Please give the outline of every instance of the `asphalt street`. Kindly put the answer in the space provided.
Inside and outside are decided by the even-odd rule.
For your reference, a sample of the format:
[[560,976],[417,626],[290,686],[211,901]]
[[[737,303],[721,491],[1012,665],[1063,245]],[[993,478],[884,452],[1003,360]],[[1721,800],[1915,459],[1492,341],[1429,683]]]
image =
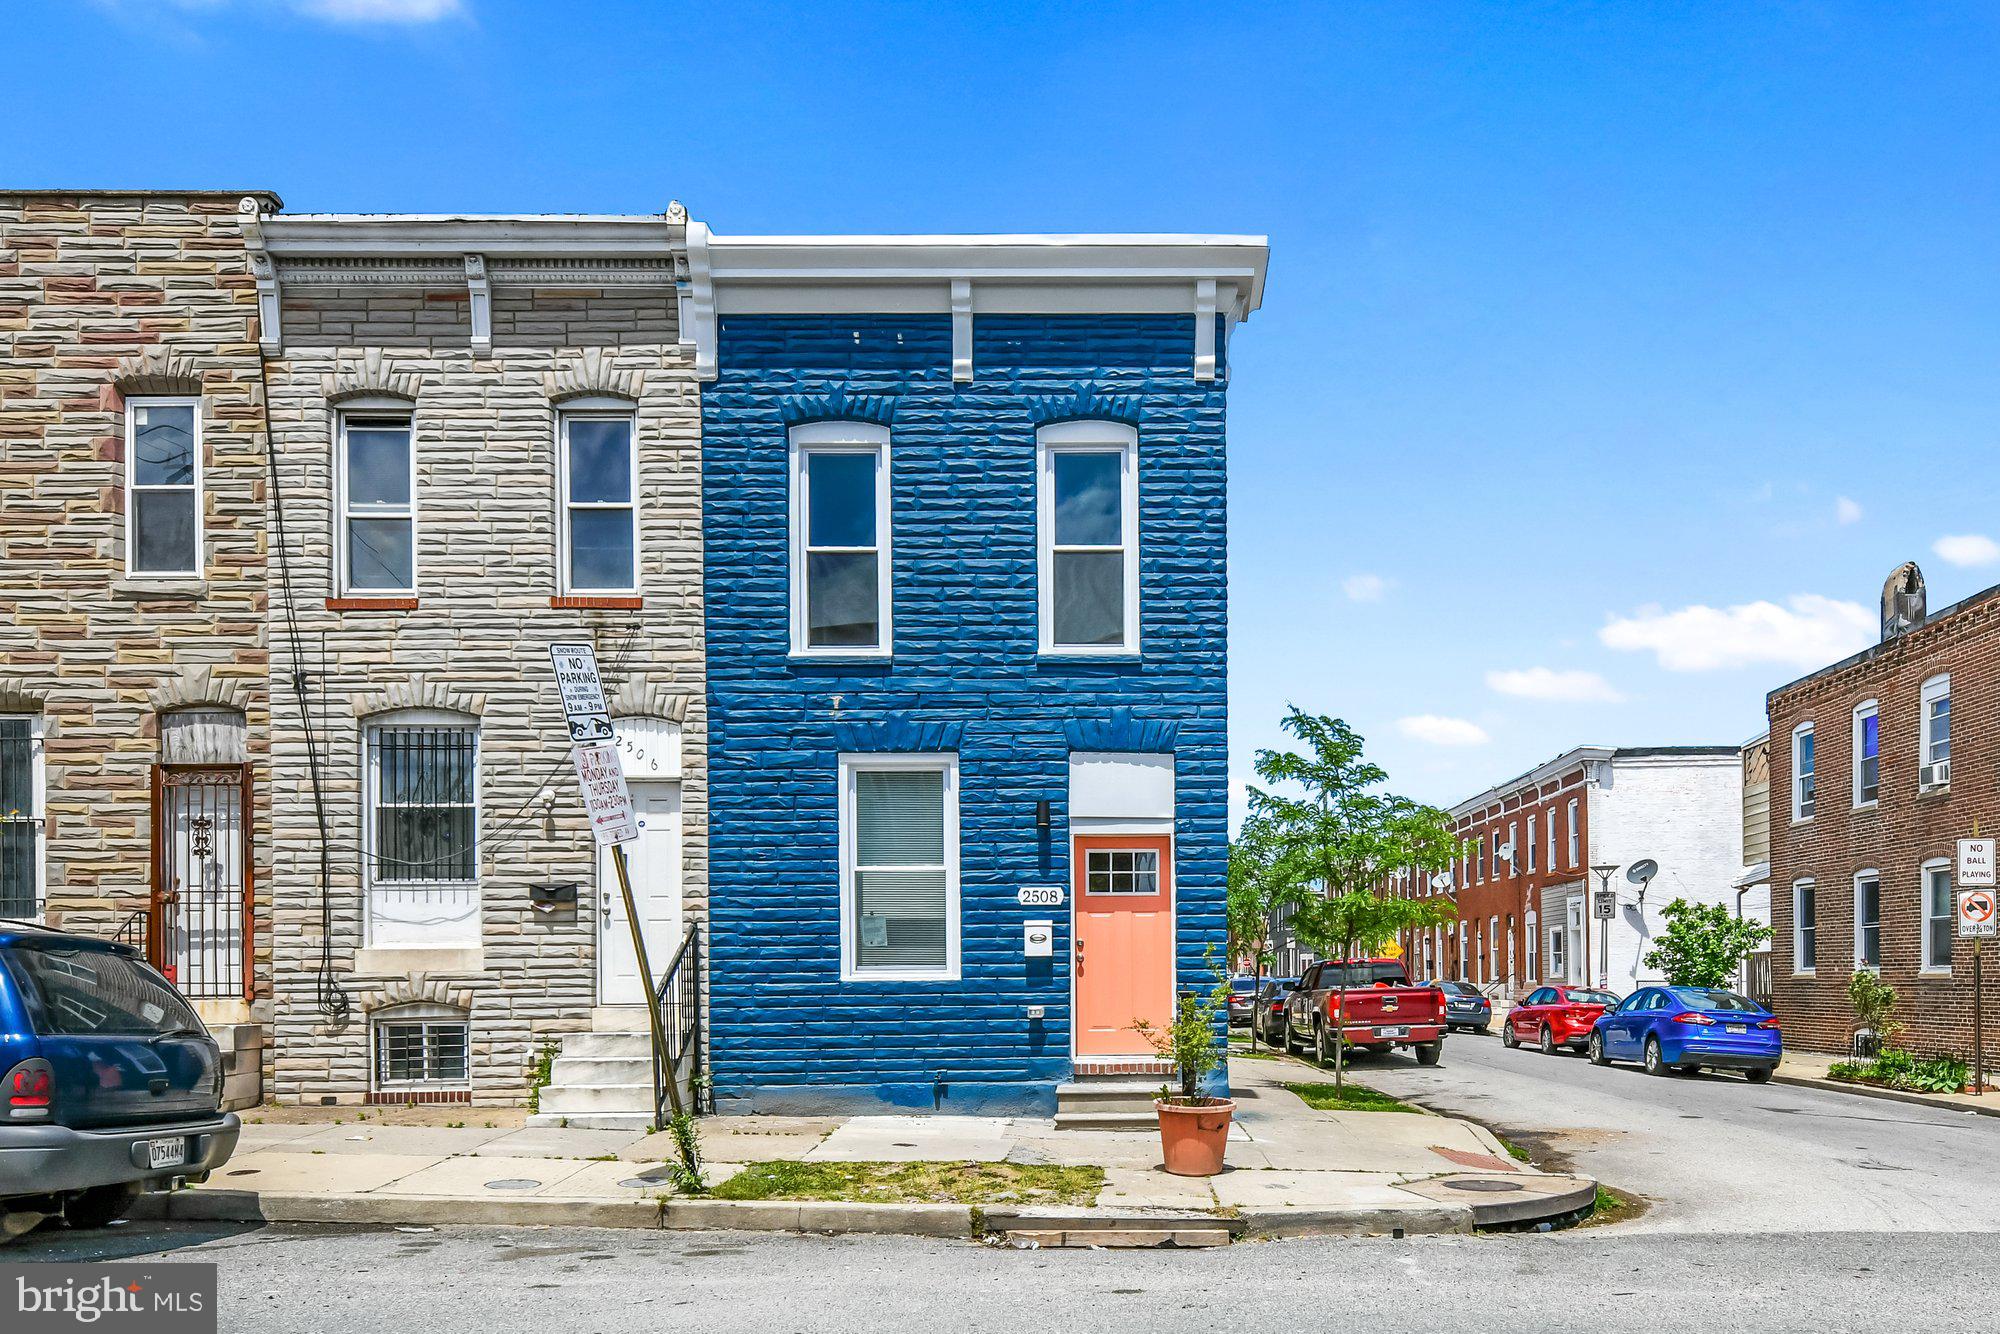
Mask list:
[[1503,1048],[1497,1037],[1452,1035],[1439,1067],[1422,1068],[1406,1057],[1358,1060],[1352,1068],[1362,1083],[1432,1108],[1478,1119],[1550,1163],[1571,1165],[1611,1186],[1638,1192],[1653,1203],[1648,1214],[1625,1227],[1632,1230],[1718,1233],[2000,1231],[2000,1119],[1777,1084],[1751,1086],[1740,1075],[1648,1076],[1635,1066],[1592,1067],[1582,1056]]

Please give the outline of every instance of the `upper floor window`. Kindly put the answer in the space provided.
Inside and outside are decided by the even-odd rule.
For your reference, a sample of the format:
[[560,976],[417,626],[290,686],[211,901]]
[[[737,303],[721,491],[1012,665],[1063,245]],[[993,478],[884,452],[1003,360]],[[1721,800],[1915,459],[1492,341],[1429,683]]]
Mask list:
[[1950,781],[1951,681],[1947,674],[1925,681],[1920,692],[1920,731],[1919,788],[1948,786]]
[[0,918],[34,919],[41,911],[43,870],[42,851],[45,787],[40,717],[23,715],[0,715]]
[[1044,426],[1038,433],[1040,460],[1038,495],[1040,650],[1045,653],[1131,653],[1139,650],[1137,439],[1134,428],[1114,422],[1080,421]]
[[[956,978],[959,970],[957,761],[954,755],[844,755],[840,762],[840,849],[843,936],[842,973],[845,978],[904,980]],[[1137,893],[1139,868],[1127,867],[1133,884],[1117,886]]]
[[1798,972],[1812,972],[1816,970],[1817,942],[1816,891],[1814,881],[1802,879],[1793,885],[1793,926],[1794,970]]
[[1871,870],[1858,873],[1854,881],[1854,923],[1855,965],[1857,969],[1878,969],[1881,963],[1880,913],[1881,909],[1880,874]]
[[200,400],[196,398],[133,398],[126,401],[127,478],[127,566],[133,574],[197,575],[201,573],[201,455]]
[[407,416],[343,414],[340,421],[337,476],[339,586],[342,591],[362,593],[407,593],[415,591],[415,479],[411,419]]
[[877,656],[886,654],[893,641],[890,534],[889,437],[886,428],[868,423],[833,421],[800,425],[792,429],[792,506],[791,651],[800,655]]
[[478,729],[457,716],[415,713],[367,729],[365,852],[368,870],[369,944],[398,946],[477,943]]
[[1854,712],[1853,737],[1854,772],[1853,777],[1853,804],[1858,807],[1875,803],[1879,795],[1879,711],[1876,702],[1871,700],[1859,705]]
[[634,417],[628,412],[563,412],[559,421],[560,586],[564,593],[631,593],[637,591],[637,473]]
[[1508,826],[1505,854],[1509,878],[1517,877],[1520,873],[1521,861],[1521,850],[1518,837],[1519,831],[1518,822],[1510,822]]
[[1570,799],[1567,805],[1567,863],[1570,868],[1578,867],[1581,853],[1580,849],[1579,802],[1575,799]]
[[1952,966],[1952,943],[1956,929],[1956,912],[1953,889],[1953,873],[1951,861],[1942,858],[1926,862],[1921,869],[1922,956],[1921,967],[1927,971],[1949,971]]
[[1814,740],[1812,724],[1806,722],[1794,730],[1792,741],[1793,758],[1792,817],[1795,821],[1813,818],[1815,805]]
[[1546,869],[1552,872],[1557,868],[1557,832],[1555,811],[1552,806],[1545,813],[1547,843],[1546,848]]
[[1527,864],[1526,868],[1529,873],[1533,873],[1537,870],[1538,817],[1532,814],[1527,817],[1527,843],[1526,852]]

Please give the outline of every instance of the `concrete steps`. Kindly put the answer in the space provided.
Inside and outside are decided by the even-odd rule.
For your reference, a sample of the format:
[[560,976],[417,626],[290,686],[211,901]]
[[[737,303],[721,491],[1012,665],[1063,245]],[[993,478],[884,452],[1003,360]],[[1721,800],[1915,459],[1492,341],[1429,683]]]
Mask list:
[[1055,1124],[1058,1129],[1089,1130],[1156,1130],[1158,1123],[1154,1102],[1163,1081],[1156,1079],[1110,1076],[1086,1076],[1058,1086]]
[[527,1119],[530,1126],[565,1126],[583,1128],[644,1130],[654,1125],[654,1114],[650,1035],[644,1031],[597,1031],[566,1035],[551,1068],[551,1082],[541,1090],[537,1111]]

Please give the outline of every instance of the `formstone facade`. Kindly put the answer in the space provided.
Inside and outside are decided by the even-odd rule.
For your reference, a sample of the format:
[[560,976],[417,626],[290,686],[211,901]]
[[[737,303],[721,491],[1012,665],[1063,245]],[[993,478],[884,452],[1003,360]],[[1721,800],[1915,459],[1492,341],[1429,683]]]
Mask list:
[[[36,912],[50,925],[141,942],[195,996],[212,1025],[246,1025],[222,1041],[248,1058],[228,1093],[233,1103],[256,1098],[253,1019],[265,1018],[271,991],[267,654],[265,632],[268,476],[256,289],[246,254],[245,222],[278,205],[274,196],[239,193],[0,193],[0,770],[13,761],[0,827],[11,913]],[[147,560],[128,548],[134,457],[128,406],[174,403],[169,442],[139,482],[169,482],[164,524],[146,523],[185,568],[146,574]],[[217,776],[162,840],[155,833],[157,773],[196,774]],[[205,886],[228,903],[224,918],[189,936],[183,917]],[[149,929],[156,880],[167,896]]]
[[[700,400],[691,347],[681,345],[672,252],[678,220],[625,219],[632,255],[565,254],[563,219],[463,223],[439,236],[420,219],[266,219],[281,327],[268,361],[288,552],[273,666],[279,682],[304,681],[304,697],[278,690],[273,755],[288,780],[274,805],[279,1043],[272,1089],[278,1101],[441,1100],[520,1103],[544,1046],[589,1027],[599,1002],[598,939],[605,908],[547,651],[555,641],[595,644],[629,776],[676,790],[680,814],[679,924],[699,923],[705,911],[707,780],[701,603]],[[636,453],[636,588],[614,595],[577,594],[563,584],[559,442],[566,413],[629,426]],[[405,759],[382,759],[383,728],[420,741],[475,739],[473,847],[459,828],[441,856],[469,855],[473,885],[431,895],[379,884],[412,858],[380,813]],[[366,543],[386,540],[347,523],[376,499],[363,450],[381,444],[384,427],[412,452],[413,588],[384,590]],[[465,1024],[465,1057],[386,1087],[378,1029],[392,1015]]]

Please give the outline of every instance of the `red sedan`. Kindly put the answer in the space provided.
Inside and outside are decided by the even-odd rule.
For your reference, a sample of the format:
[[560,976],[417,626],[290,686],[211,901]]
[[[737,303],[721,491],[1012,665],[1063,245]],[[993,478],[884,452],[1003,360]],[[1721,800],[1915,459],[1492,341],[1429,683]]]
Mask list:
[[1608,991],[1568,986],[1550,986],[1536,990],[1510,1012],[1503,1023],[1502,1042],[1511,1049],[1527,1042],[1535,1043],[1544,1054],[1552,1054],[1561,1046],[1580,1052],[1585,1049],[1592,1027],[1600,1016],[1619,1002],[1620,997]]

